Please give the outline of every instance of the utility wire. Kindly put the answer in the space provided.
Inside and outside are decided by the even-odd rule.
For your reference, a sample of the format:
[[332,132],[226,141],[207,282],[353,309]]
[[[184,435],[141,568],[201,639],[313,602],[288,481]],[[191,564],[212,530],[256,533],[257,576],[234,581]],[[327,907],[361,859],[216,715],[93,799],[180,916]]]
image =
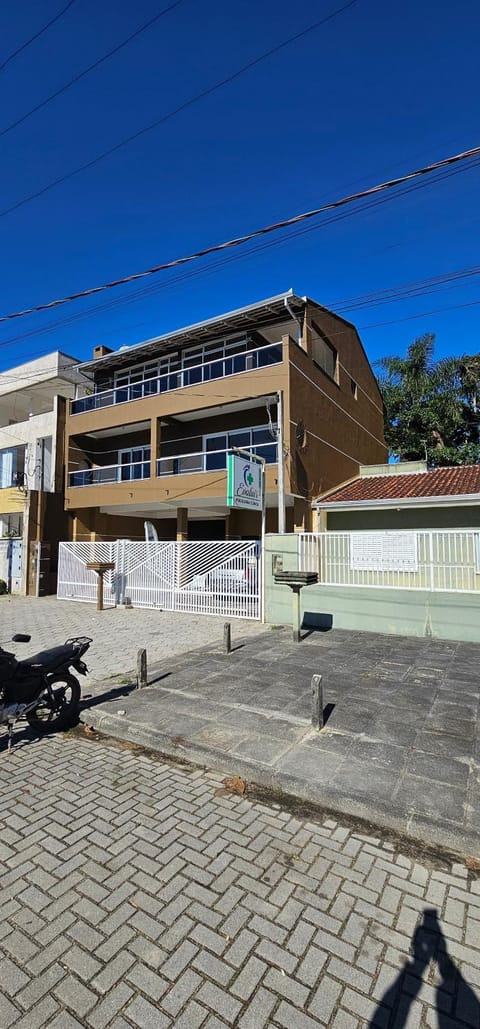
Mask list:
[[324,212],[337,209],[390,190],[395,187],[480,155],[480,146],[454,155],[401,176],[376,185],[365,190],[343,197],[317,208],[262,227],[244,235],[203,249],[183,257],[164,262],[153,267],[91,288],[73,293],[65,297],[19,311],[0,316],[0,323],[42,311],[58,307],[82,298],[88,297],[125,284],[136,281],[172,268],[189,264],[206,256],[242,246],[250,241],[317,217]]
[[221,80],[191,97],[161,117],[139,130],[128,136],[90,160],[54,180],[35,192],[23,198],[0,211],[0,217],[3,217],[45,194],[57,186],[89,169],[134,141],[165,123],[206,97],[213,94],[262,62],[302,38],[308,35],[359,2],[359,0],[350,0],[346,4],[299,32],[289,37],[274,47],[264,52]]
[[120,51],[131,42],[166,15],[182,4],[186,0],[177,0],[159,12],[112,49],[76,75],[62,86],[17,119],[0,131],[0,138],[23,123],[34,114],[44,108],[51,102],[109,59]]
[[39,38],[63,16],[73,4],[76,0],[69,0],[65,7],[59,11],[57,15],[55,16],[48,22],[36,33],[10,54],[0,65],[0,72],[2,72],[7,66],[12,61],[35,41]]

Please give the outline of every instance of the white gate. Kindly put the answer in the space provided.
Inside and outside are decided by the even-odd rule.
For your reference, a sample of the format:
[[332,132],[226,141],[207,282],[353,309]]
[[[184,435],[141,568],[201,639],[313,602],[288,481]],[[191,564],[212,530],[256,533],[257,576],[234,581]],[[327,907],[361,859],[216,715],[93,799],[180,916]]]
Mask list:
[[255,541],[225,541],[135,542],[120,540],[111,543],[63,542],[59,544],[58,582],[57,593],[58,599],[96,601],[97,575],[86,567],[91,561],[104,561],[115,565],[115,569],[104,576],[104,605],[109,606],[128,602],[137,607],[255,619],[260,619],[260,546]]
[[[96,602],[97,596],[97,576],[95,572],[88,570],[87,564],[91,562],[105,562],[110,563],[114,560],[112,554],[115,544],[99,542],[59,542],[57,597],[61,599]],[[116,595],[114,573],[107,571],[104,576],[104,607],[116,606]]]

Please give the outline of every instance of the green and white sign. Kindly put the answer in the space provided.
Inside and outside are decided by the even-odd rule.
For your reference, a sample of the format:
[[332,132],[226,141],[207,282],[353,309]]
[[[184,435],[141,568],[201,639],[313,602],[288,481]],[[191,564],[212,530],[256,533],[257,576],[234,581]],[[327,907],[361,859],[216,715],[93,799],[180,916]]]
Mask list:
[[263,507],[263,494],[262,487],[263,471],[261,462],[254,461],[235,453],[229,453],[227,468],[228,473],[227,486],[227,505],[230,507],[261,511]]

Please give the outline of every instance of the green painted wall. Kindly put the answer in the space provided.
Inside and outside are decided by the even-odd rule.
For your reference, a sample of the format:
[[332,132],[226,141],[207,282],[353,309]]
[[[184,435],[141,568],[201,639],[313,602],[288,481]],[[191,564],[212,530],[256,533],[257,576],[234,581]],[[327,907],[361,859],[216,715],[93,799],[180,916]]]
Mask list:
[[[480,642],[480,594],[436,592],[421,590],[378,589],[371,587],[326,587],[318,585],[304,588],[301,592],[303,623],[305,627],[350,629],[399,635],[430,636],[445,639]],[[272,533],[266,537],[265,552],[265,607],[266,621],[272,624],[292,624],[292,593],[288,586],[274,584],[272,560],[274,554],[283,555],[283,570],[297,569],[297,539],[294,534],[282,536]]]
[[429,508],[393,510],[394,509],[345,511],[328,513],[328,531],[353,531],[370,530],[409,529],[474,528],[480,527],[480,506],[456,507],[437,507],[433,506]]

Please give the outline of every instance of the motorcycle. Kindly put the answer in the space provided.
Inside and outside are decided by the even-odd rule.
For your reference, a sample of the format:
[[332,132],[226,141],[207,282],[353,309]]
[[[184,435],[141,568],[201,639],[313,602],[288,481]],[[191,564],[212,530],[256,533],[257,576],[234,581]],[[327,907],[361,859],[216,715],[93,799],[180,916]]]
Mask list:
[[[0,723],[8,727],[8,750],[11,749],[13,726],[18,719],[25,718],[31,727],[40,733],[62,731],[74,725],[78,719],[81,691],[77,678],[69,671],[72,666],[79,674],[86,675],[88,670],[82,658],[93,640],[88,637],[75,637],[67,640],[64,645],[40,652],[25,660],[17,660],[14,654],[4,650],[0,645]],[[13,636],[11,643],[29,643],[32,636],[20,633]]]

